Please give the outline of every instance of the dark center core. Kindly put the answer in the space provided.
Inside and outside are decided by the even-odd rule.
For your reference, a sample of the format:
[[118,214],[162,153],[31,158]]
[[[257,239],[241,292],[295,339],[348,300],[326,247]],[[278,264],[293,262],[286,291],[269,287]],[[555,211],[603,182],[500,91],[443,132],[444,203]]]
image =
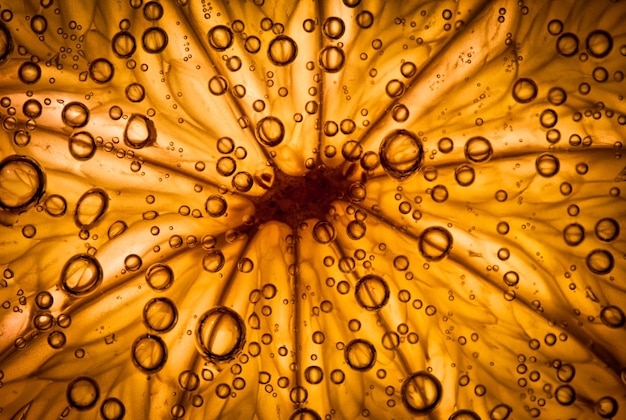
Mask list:
[[262,223],[273,220],[285,223],[294,229],[300,223],[307,219],[313,218],[324,220],[334,201],[345,199],[350,183],[342,174],[341,167],[332,168],[320,167],[310,171],[304,176],[289,176],[276,169],[274,181],[271,188],[263,196],[257,197],[252,200],[255,206],[257,223]]

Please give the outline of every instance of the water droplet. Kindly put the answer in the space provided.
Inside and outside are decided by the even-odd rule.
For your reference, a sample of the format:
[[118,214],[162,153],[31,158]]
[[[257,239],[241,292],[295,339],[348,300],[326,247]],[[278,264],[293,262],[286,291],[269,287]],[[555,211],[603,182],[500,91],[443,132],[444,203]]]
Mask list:
[[0,208],[12,211],[22,211],[27,209],[40,200],[45,191],[46,180],[42,167],[34,160],[26,156],[12,155],[0,161]]
[[172,269],[166,264],[157,263],[150,266],[146,271],[145,275],[146,281],[150,287],[157,291],[163,291],[169,288],[172,284],[174,280],[174,274]]
[[245,326],[243,321],[239,315],[231,309],[224,307],[218,307],[210,310],[203,315],[198,322],[196,330],[196,340],[200,353],[205,356],[214,361],[225,361],[233,359],[242,349],[245,343]]
[[61,275],[61,286],[64,291],[73,296],[80,297],[90,294],[99,286],[102,280],[103,276],[102,268],[99,262],[92,256],[88,254],[79,254],[70,258],[63,268]]

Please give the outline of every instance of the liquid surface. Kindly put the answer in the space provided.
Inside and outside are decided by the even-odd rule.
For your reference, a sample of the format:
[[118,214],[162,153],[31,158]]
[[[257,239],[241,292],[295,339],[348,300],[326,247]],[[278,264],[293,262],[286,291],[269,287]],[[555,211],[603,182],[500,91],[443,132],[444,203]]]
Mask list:
[[618,419],[626,417],[626,221],[624,143],[626,136],[626,34],[624,1],[318,1],[83,0],[5,0],[0,6],[0,418],[17,419],[231,419]]

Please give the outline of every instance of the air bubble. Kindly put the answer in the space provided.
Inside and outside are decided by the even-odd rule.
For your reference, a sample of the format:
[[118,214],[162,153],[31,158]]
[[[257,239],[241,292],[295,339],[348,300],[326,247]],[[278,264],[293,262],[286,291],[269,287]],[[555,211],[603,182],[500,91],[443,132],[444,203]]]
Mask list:
[[218,195],[210,195],[206,201],[205,208],[208,215],[212,217],[219,217],[223,216],[226,212],[227,208],[227,202],[222,196]]
[[357,16],[356,17],[356,21],[358,26],[363,29],[367,29],[371,27],[373,25],[374,21],[374,16],[370,11],[364,10],[366,11],[359,12]]
[[122,31],[114,35],[112,41],[112,48],[115,55],[120,58],[128,58],[132,56],[136,50],[136,42],[134,36],[128,32]]
[[100,188],[94,188],[86,192],[79,198],[74,211],[74,219],[76,226],[81,229],[88,230],[98,224],[108,207],[109,198],[106,192]]
[[533,101],[537,97],[538,93],[538,89],[536,83],[532,79],[526,78],[520,78],[513,84],[512,94],[515,101],[521,103],[527,103]]
[[73,379],[68,385],[66,391],[66,397],[69,405],[76,410],[87,410],[95,406],[99,398],[100,394],[99,388],[97,383],[94,379],[83,376]]
[[449,231],[441,227],[430,227],[425,229],[419,239],[418,247],[420,252],[425,259],[429,261],[439,261],[445,258],[450,252],[452,248],[453,240],[452,236]]
[[278,118],[271,116],[269,116],[262,119],[257,123],[256,128],[257,139],[264,145],[271,147],[278,145],[282,142],[285,134],[284,124]]
[[143,9],[143,13],[146,20],[152,21],[156,21],[162,18],[164,12],[162,5],[155,1],[151,1],[146,3]]
[[307,408],[300,408],[293,412],[289,418],[289,420],[321,420],[321,416],[318,413],[311,409]]
[[168,43],[168,37],[166,32],[162,29],[158,27],[151,27],[146,30],[143,34],[142,39],[142,43],[144,50],[148,53],[154,54],[161,53],[166,47]]
[[557,52],[566,57],[570,57],[574,55],[578,52],[579,41],[577,36],[571,33],[565,33],[560,35],[556,42]]
[[493,151],[491,143],[485,138],[480,136],[476,136],[469,139],[466,143],[464,149],[465,157],[470,161],[476,163],[480,163],[489,161],[493,155]]
[[22,110],[25,116],[32,119],[35,119],[41,116],[42,112],[42,105],[38,100],[34,99],[28,99],[23,105]]
[[358,371],[366,371],[372,368],[376,361],[376,351],[374,346],[368,341],[361,339],[355,339],[346,345],[344,353],[346,361],[351,368]]
[[36,63],[32,62],[25,62],[19,67],[18,74],[19,78],[24,84],[31,85],[36,83],[40,80],[41,76],[41,70],[40,66]]
[[576,397],[576,393],[573,387],[569,385],[561,385],[556,389],[554,394],[556,401],[560,404],[565,406],[572,405],[575,401]]
[[215,273],[221,270],[225,263],[225,258],[222,252],[218,250],[214,249],[207,252],[202,259],[202,263],[203,267],[206,271]]
[[160,371],[164,366],[167,360],[168,354],[165,342],[158,336],[146,334],[137,338],[133,344],[131,350],[132,359],[136,366],[145,373],[151,374]]
[[613,305],[609,305],[602,308],[600,314],[600,318],[603,324],[611,328],[620,328],[624,326],[626,322],[624,313],[621,308]]
[[343,35],[345,31],[345,25],[342,19],[335,17],[328,17],[324,22],[322,29],[324,35],[330,39],[335,40],[340,39]]
[[558,120],[558,116],[556,112],[554,110],[550,109],[545,109],[540,115],[540,121],[541,125],[545,128],[551,128],[555,126],[557,124]]
[[89,119],[90,114],[88,108],[83,104],[79,102],[71,102],[63,107],[61,116],[64,123],[70,127],[77,128],[84,127],[87,123]]
[[89,69],[89,75],[94,82],[101,84],[107,83],[113,78],[114,74],[114,68],[112,64],[107,59],[103,58],[99,58],[91,62]]
[[379,310],[388,302],[390,295],[390,291],[386,281],[374,274],[370,274],[361,278],[357,283],[355,287],[355,297],[360,306],[367,310],[372,311]]
[[458,410],[451,414],[448,420],[481,420],[480,416],[478,414],[471,410],[465,409],[460,409],[462,410]]
[[284,66],[290,64],[295,60],[298,53],[298,48],[296,42],[290,37],[283,35],[279,35],[270,42],[268,49],[268,56],[273,63],[279,66]]
[[104,400],[101,406],[100,411],[101,416],[106,420],[121,420],[124,418],[126,411],[125,407],[122,401],[117,398],[111,397]]
[[174,303],[174,302],[167,298],[153,298],[144,306],[143,313],[143,319],[145,326],[157,332],[163,333],[168,331],[175,327],[178,317],[178,312]]
[[590,55],[596,58],[603,58],[607,56],[612,49],[613,45],[613,40],[610,34],[603,30],[594,30],[587,36],[586,41],[586,48]]
[[62,269],[60,282],[63,290],[72,296],[81,297],[85,296],[93,292],[102,282],[103,274],[102,268],[99,262],[92,256],[88,254],[79,254],[70,258]]
[[224,51],[232,45],[233,41],[233,35],[231,29],[223,25],[218,25],[209,30],[208,35],[208,41],[211,47],[217,51]]
[[247,52],[251,54],[255,54],[259,52],[261,48],[261,42],[259,38],[255,36],[251,36],[247,37],[244,43],[244,47]]
[[615,417],[618,411],[619,406],[617,401],[613,397],[605,396],[596,401],[595,406],[595,411],[601,418],[610,419]]
[[567,245],[572,246],[576,246],[580,244],[584,240],[585,236],[585,231],[583,226],[577,223],[573,223],[566,226],[563,231],[563,237]]
[[614,266],[614,257],[608,250],[597,249],[592,251],[587,255],[586,260],[586,264],[589,269],[592,273],[600,275],[604,275],[610,273]]
[[395,130],[386,136],[382,141],[379,152],[381,164],[387,173],[391,176],[397,179],[403,179],[408,177],[417,172],[422,164],[423,156],[423,148],[421,142],[415,134],[406,130]]
[[563,30],[563,22],[557,19],[552,19],[548,24],[547,28],[549,33],[554,36],[559,35]]
[[217,96],[222,95],[227,92],[228,88],[228,83],[226,79],[220,75],[216,75],[210,79],[208,84],[209,90],[212,94]]
[[345,60],[345,55],[344,50],[340,48],[335,46],[327,46],[320,51],[318,60],[321,67],[328,73],[334,73],[339,72],[343,68]]
[[469,164],[463,164],[455,169],[455,179],[457,183],[461,186],[469,186],[474,182],[475,178],[475,171]]
[[325,244],[330,242],[334,240],[336,236],[336,233],[334,227],[331,223],[324,221],[320,221],[315,224],[313,231],[313,236],[316,241],[320,243]]
[[439,380],[433,375],[425,371],[421,371],[413,374],[403,381],[401,391],[402,401],[408,410],[418,415],[426,415],[436,408],[442,398],[442,386]]
[[74,133],[70,136],[68,145],[70,153],[74,158],[80,161],[90,160],[94,155],[96,151],[96,145],[95,140],[90,133],[85,131]]
[[198,322],[196,329],[196,342],[199,350],[202,355],[213,361],[227,361],[233,359],[242,350],[245,343],[245,324],[241,317],[234,310],[224,307],[218,307],[210,310],[203,315]]
[[620,232],[620,228],[618,222],[611,218],[602,218],[596,223],[595,227],[595,231],[596,237],[600,240],[605,242],[609,242],[614,240],[618,237]]
[[1,21],[0,23],[0,63],[4,62],[13,50],[13,43],[12,38],[8,29]]
[[560,166],[559,160],[554,155],[546,153],[539,156],[536,160],[535,166],[538,174],[544,177],[551,177],[557,174],[559,170]]
[[163,291],[169,288],[172,284],[174,280],[174,274],[172,269],[166,264],[157,263],[152,265],[146,270],[145,277],[146,281],[150,287],[157,291]]
[[157,134],[154,122],[145,116],[140,114],[132,114],[127,123],[124,132],[124,143],[128,146],[134,149],[139,149],[153,144],[156,140]]
[[29,157],[18,155],[12,155],[0,161],[0,208],[12,211],[22,211],[27,209],[40,200],[45,193],[46,179],[43,170],[37,162]]

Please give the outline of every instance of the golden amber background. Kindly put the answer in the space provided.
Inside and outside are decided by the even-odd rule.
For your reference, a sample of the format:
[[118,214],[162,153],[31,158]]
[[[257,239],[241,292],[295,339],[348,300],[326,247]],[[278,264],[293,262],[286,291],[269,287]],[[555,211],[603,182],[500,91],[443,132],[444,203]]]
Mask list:
[[626,259],[623,144],[625,135],[626,5],[621,1],[394,1],[10,0],[0,2],[0,418],[137,419],[148,418],[373,419],[566,419],[625,418],[626,400]]

